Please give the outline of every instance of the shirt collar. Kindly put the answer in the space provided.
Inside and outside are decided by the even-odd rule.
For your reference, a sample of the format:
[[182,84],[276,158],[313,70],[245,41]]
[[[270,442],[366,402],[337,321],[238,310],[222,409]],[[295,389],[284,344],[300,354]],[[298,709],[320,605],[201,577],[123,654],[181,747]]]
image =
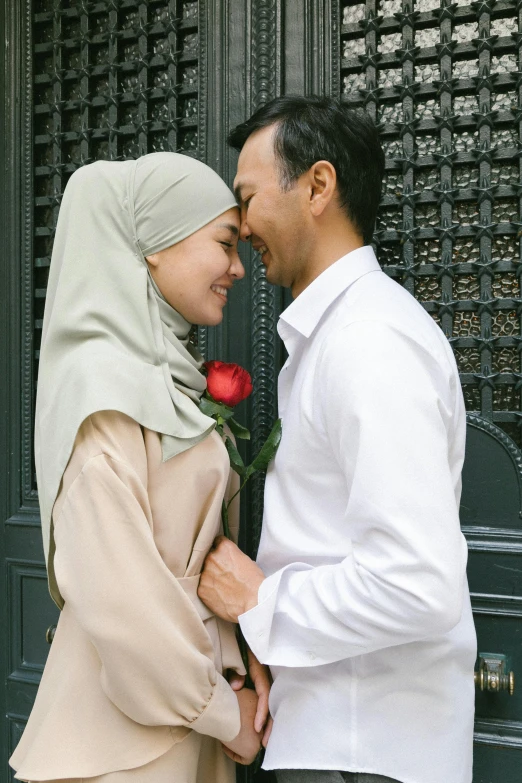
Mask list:
[[369,272],[381,269],[371,246],[363,246],[346,254],[321,273],[285,310],[280,317],[278,325],[278,331],[284,342],[290,334],[288,327],[307,338],[311,335],[329,306],[353,283],[358,279]]

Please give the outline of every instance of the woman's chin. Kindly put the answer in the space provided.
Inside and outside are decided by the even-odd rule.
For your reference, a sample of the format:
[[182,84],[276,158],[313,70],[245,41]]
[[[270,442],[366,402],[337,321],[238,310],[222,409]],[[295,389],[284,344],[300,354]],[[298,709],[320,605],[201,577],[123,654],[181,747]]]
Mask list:
[[196,326],[206,326],[210,327],[219,325],[223,320],[224,314],[222,310],[217,313],[211,315],[209,314],[203,315],[198,318],[198,320],[193,322]]

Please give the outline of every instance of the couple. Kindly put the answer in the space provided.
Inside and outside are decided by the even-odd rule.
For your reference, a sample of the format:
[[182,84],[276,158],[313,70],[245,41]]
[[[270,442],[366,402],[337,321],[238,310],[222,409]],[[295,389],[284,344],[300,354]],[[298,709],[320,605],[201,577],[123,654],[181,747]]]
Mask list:
[[[194,159],[163,152],[127,162],[98,162],[76,171],[65,190],[57,228],[46,303],[36,417],[36,462],[50,589],[62,612],[33,712],[11,762],[18,780],[88,783],[233,783],[234,760],[249,764],[262,743],[267,745],[264,767],[276,770],[278,783],[470,783],[475,639],[466,579],[466,546],[459,528],[458,512],[466,417],[454,359],[443,334],[415,300],[380,271],[370,243],[380,195],[384,158],[372,121],[329,99],[281,98],[269,103],[231,133],[230,141],[240,152],[234,196],[216,174]],[[295,300],[280,318],[279,331],[289,354],[278,384],[284,438],[267,475],[263,529],[257,565],[227,539],[219,538],[221,502],[238,488],[223,443],[197,405],[205,387],[201,358],[188,339],[192,324],[217,325],[222,319],[228,289],[245,274],[237,252],[238,237],[251,242],[262,255],[269,282],[290,287]],[[234,634],[238,621],[248,644],[253,689],[243,687],[245,671]],[[268,717],[269,679],[265,663],[273,676]],[[237,506],[230,522],[237,531]]]

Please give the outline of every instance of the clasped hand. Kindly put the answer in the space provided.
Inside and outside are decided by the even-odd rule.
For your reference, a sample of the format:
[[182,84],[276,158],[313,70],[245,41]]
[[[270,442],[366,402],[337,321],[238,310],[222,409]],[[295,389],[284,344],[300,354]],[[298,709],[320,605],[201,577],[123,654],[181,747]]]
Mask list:
[[[237,623],[240,615],[257,605],[258,590],[265,577],[260,568],[231,541],[224,537],[218,537],[206,558],[198,589],[199,598],[219,617],[230,622]],[[224,752],[235,761],[242,764],[251,764],[262,745],[266,748],[272,725],[272,721],[268,708],[268,698],[271,685],[269,670],[259,662],[252,652],[248,649],[249,673],[256,691],[244,687],[244,677],[233,673],[230,679],[231,687],[236,691],[241,715],[241,730],[234,740],[223,745]]]
[[271,685],[271,680],[268,668],[260,663],[252,652],[248,650],[249,673],[256,691],[244,687],[245,677],[233,673],[229,680],[232,688],[236,691],[241,715],[241,726],[239,734],[230,742],[221,744],[225,754],[238,763],[247,765],[253,762],[261,746],[266,747],[272,727],[272,719],[269,714],[268,705],[268,698]]

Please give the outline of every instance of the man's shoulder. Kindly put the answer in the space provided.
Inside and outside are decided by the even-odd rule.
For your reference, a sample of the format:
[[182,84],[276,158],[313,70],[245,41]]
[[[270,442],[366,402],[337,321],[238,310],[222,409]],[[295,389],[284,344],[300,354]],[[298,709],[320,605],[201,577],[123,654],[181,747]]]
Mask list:
[[323,366],[333,356],[335,362],[353,362],[355,356],[359,356],[362,361],[370,361],[373,354],[376,361],[386,346],[387,352],[405,355],[404,350],[431,366],[431,371],[438,375],[441,370],[446,378],[457,378],[458,372],[450,345],[439,326],[418,301],[405,289],[384,273],[376,272],[362,277],[338,298],[320,329],[318,349]]
[[376,272],[362,277],[346,290],[337,302],[325,326],[324,335],[335,333],[357,323],[371,323],[399,336],[405,336],[431,352],[444,351],[447,341],[438,325],[420,303],[403,287],[383,272]]

